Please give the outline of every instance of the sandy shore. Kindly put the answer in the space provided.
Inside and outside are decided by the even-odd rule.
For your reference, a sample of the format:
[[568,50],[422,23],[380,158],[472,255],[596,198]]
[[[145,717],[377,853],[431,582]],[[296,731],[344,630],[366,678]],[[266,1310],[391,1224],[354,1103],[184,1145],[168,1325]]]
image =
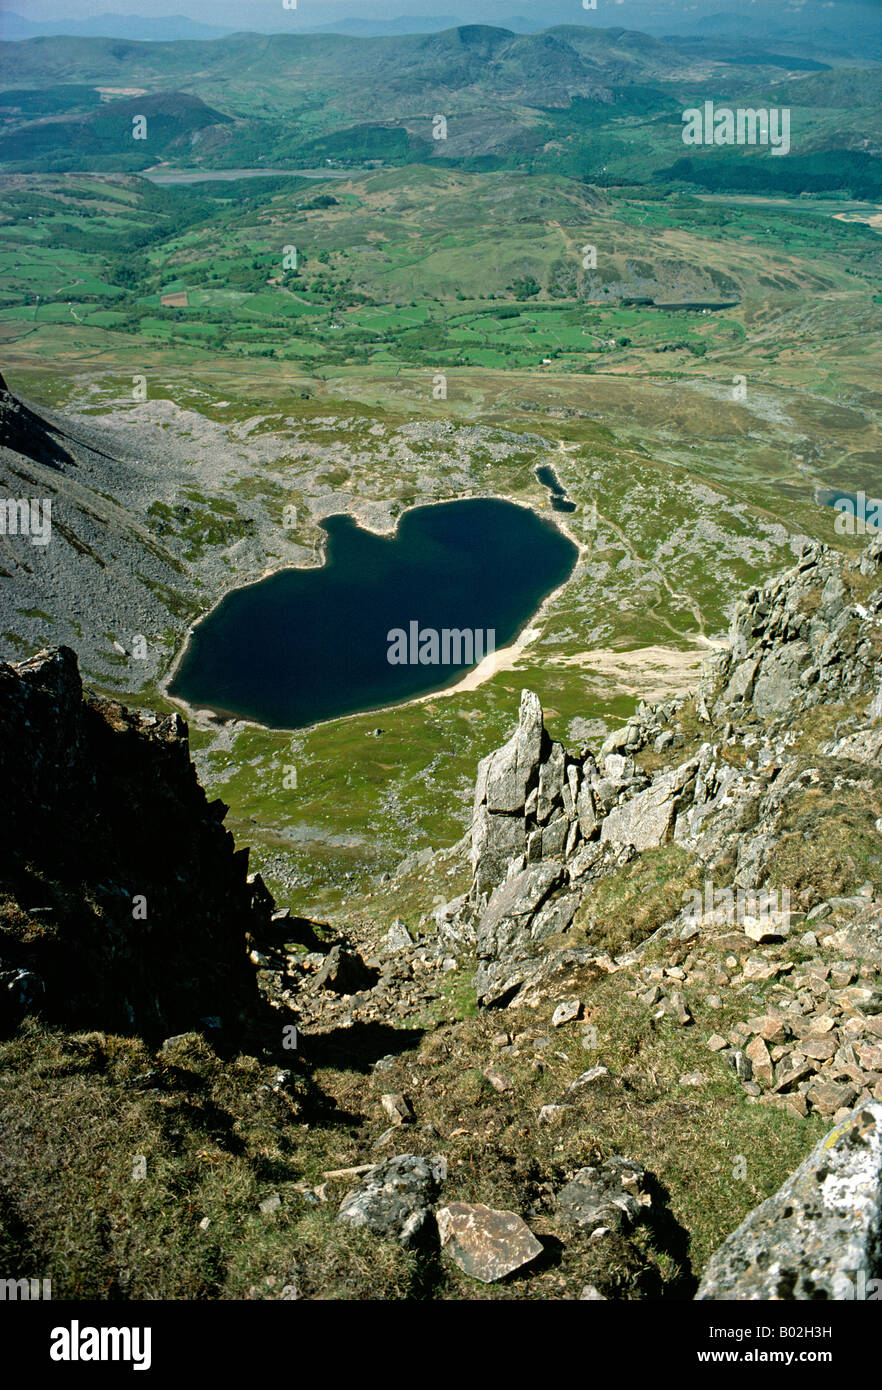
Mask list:
[[[698,639],[696,647],[684,650],[656,645],[624,651],[603,648],[590,650],[568,656],[549,656],[545,664],[550,668],[578,666],[583,669],[588,680],[594,678],[612,682],[618,693],[638,696],[652,703],[691,692],[695,688],[702,665],[711,651],[725,647],[727,642]],[[542,631],[539,627],[531,626],[523,631],[514,644],[490,654],[455,685],[415,699],[407,703],[420,703],[476,689],[501,671],[514,669],[521,654]]]
[[479,665],[470,671],[455,685],[420,696],[405,703],[422,703],[439,698],[474,690],[501,671],[511,669],[523,651],[542,629],[531,627],[524,630],[511,646],[492,651],[484,658]]

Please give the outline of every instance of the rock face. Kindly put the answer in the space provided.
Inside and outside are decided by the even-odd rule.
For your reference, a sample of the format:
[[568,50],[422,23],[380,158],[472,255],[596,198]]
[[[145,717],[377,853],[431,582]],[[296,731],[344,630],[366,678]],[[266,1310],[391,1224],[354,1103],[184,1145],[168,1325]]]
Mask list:
[[[643,707],[625,728],[608,736],[597,759],[585,748],[575,757],[547,737],[536,695],[523,691],[518,728],[506,744],[479,764],[471,840],[472,887],[462,918],[473,924],[478,956],[477,995],[483,1006],[515,1002],[550,965],[554,949],[560,950],[579,907],[586,886],[613,873],[636,854],[673,842],[709,861],[735,847],[739,859],[736,884],[749,889],[762,882],[764,859],[775,840],[774,829],[786,776],[769,792],[769,773],[739,771],[720,759],[718,747],[706,742],[692,758],[649,777],[635,768],[633,753],[660,738],[675,706]],[[750,837],[742,833],[744,821],[756,823],[760,810],[759,829]]]
[[[659,826],[657,844],[669,833],[661,824],[662,812],[637,811],[633,836],[623,822],[621,836],[601,838],[603,819],[621,797],[643,791],[650,779],[635,775],[631,759],[610,753],[602,771],[586,748],[576,758],[548,738],[538,697],[528,689],[522,693],[518,725],[507,743],[480,762],[476,787],[471,836],[472,885],[465,917],[473,922],[479,962],[477,985],[479,1001],[488,1004],[510,1001],[548,954],[548,943],[567,931],[578,908],[585,884],[610,872],[634,853],[634,838],[644,847],[653,841],[653,822]],[[660,804],[677,795],[662,788],[658,800]]]
[[[882,603],[882,594],[876,592],[866,611],[848,600],[838,555],[822,545],[814,543],[804,546],[797,565],[758,588],[751,589],[735,609],[729,633],[730,649],[719,656],[709,674],[709,684],[720,684],[713,715],[718,719],[751,715],[763,720],[774,720],[829,699],[853,696],[874,682],[874,648],[870,627]],[[876,537],[860,559],[861,573],[875,573],[882,549]]]
[[[471,832],[472,883],[467,904],[456,912],[461,934],[473,930],[478,955],[477,996],[484,1006],[522,1002],[566,948],[578,955],[579,943],[566,940],[587,887],[617,870],[629,857],[672,843],[695,857],[712,877],[723,863],[736,891],[753,892],[768,883],[770,866],[787,824],[788,807],[815,774],[787,751],[792,715],[822,702],[869,699],[863,723],[817,751],[827,757],[876,766],[882,750],[882,662],[877,657],[882,588],[867,598],[865,606],[852,600],[849,570],[875,576],[882,564],[882,537],[878,537],[851,563],[817,543],[803,546],[797,566],[749,594],[736,608],[729,636],[730,648],[709,660],[695,703],[695,713],[715,736],[678,763],[677,750],[686,740],[670,724],[682,701],[639,707],[626,726],[608,735],[596,757],[586,747],[573,754],[547,736],[537,695],[523,691],[517,727],[508,742],[479,764]],[[757,942],[787,938],[787,918],[765,914],[762,920],[744,920],[739,928]],[[635,755],[649,747],[671,755],[668,765],[650,775],[636,767]],[[724,752],[733,742],[756,751],[739,764]],[[767,1061],[760,1059],[759,1081],[770,1074]],[[816,1108],[832,1105],[834,1097],[821,1095]]]
[[485,1283],[494,1282],[529,1263],[542,1252],[543,1247],[519,1216],[513,1212],[494,1210],[482,1204],[453,1203],[437,1211],[437,1222],[442,1247],[464,1273]]
[[668,843],[673,837],[678,810],[690,805],[699,763],[690,762],[656,778],[650,787],[611,809],[602,823],[601,839],[630,844],[638,851]]
[[209,804],[190,760],[186,725],[177,714],[161,719],[84,695],[75,654],[64,646],[15,665],[0,664],[0,843],[3,847],[0,888],[4,908],[0,928],[0,1025],[11,1028],[26,1010],[70,1027],[99,1027],[160,1038],[205,1024],[239,1027],[257,1004],[255,977],[246,955],[246,935],[267,923],[274,904],[258,878],[248,880],[248,850],[238,851],[222,823],[227,808],[219,801]]
[[354,1226],[364,1226],[376,1235],[395,1240],[407,1247],[416,1246],[430,1234],[431,1207],[447,1174],[446,1159],[436,1154],[430,1159],[405,1154],[397,1156],[373,1169],[357,1188],[344,1197],[337,1218]]
[[537,697],[532,692],[524,691],[522,695],[518,727],[507,744],[492,754],[483,766],[485,770],[484,800],[488,812],[494,814],[521,814],[538,767],[546,738],[541,707]]
[[858,1108],[831,1131],[774,1196],[755,1209],[710,1259],[696,1295],[698,1300],[839,1300],[865,1297],[869,1281],[882,1277],[882,1104],[874,1102]]

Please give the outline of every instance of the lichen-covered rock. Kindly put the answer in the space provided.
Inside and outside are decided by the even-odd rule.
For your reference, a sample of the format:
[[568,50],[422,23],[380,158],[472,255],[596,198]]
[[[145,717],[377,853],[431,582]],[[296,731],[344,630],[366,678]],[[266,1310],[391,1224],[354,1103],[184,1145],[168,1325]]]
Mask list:
[[[518,725],[508,742],[479,763],[472,815],[470,855],[473,873],[471,901],[482,906],[508,875],[513,861],[524,860],[531,862],[569,857],[584,834],[592,834],[595,823],[592,798],[581,770],[558,743],[552,743],[545,731],[541,706],[533,691],[522,691]],[[593,758],[587,766],[593,770]]]
[[431,1234],[430,1222],[432,1205],[447,1175],[447,1160],[441,1155],[433,1155],[430,1159],[404,1153],[374,1167],[355,1189],[345,1196],[340,1206],[337,1219],[356,1227],[365,1227],[377,1236],[395,1240],[407,1247],[417,1245]]
[[828,756],[847,759],[851,761],[878,766],[882,753],[882,728],[864,728],[844,736],[823,750]]
[[840,1300],[856,1297],[855,1289],[882,1274],[882,1104],[874,1102],[858,1107],[820,1142],[815,1149],[774,1195],[750,1213],[711,1258],[695,1297],[700,1300]]
[[505,877],[510,861],[524,854],[526,843],[526,829],[523,817],[491,814],[483,804],[476,811],[472,828],[473,893],[478,900],[486,898]]
[[[563,883],[563,866],[559,861],[531,864],[514,874],[495,890],[477,925],[477,949],[479,968],[476,984],[479,1001],[486,1004],[498,1001],[522,980],[525,972],[517,967],[537,955],[533,931],[543,905],[553,891]],[[561,931],[565,925],[559,915],[554,926]],[[574,915],[577,899],[570,904],[569,921]],[[551,934],[546,921],[546,936]]]
[[619,1157],[613,1157],[596,1166],[587,1166],[577,1171],[572,1178],[557,1194],[556,1207],[563,1219],[573,1222],[590,1233],[601,1230],[626,1233],[647,1216],[652,1203],[644,1169],[638,1163]]

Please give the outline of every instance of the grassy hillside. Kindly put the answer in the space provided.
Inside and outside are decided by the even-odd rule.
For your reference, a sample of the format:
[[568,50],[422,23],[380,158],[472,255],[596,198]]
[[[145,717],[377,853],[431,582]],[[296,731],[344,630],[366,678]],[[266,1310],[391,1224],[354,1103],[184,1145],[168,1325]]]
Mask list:
[[[566,371],[707,372],[730,383],[736,372],[766,376],[774,363],[790,372],[815,371],[821,345],[828,365],[847,355],[861,361],[879,330],[882,262],[872,206],[820,200],[712,201],[635,190],[601,190],[561,177],[468,173],[419,166],[320,182],[283,178],[199,184],[172,191],[136,179],[20,176],[8,182],[0,224],[0,340],[35,353],[110,353],[120,362],[167,348],[179,363],[210,363],[217,353],[277,359],[313,373],[342,367],[521,370],[551,365]],[[163,304],[163,296],[183,293],[187,300]]]
[[[131,169],[164,160],[209,168],[303,167],[328,161],[350,167],[432,161],[467,168],[554,172],[608,184],[683,181],[727,190],[771,188],[841,190],[861,198],[879,196],[879,78],[876,69],[846,68],[818,72],[816,60],[793,57],[782,74],[781,59],[747,63],[706,56],[627,30],[564,27],[524,36],[484,26],[468,26],[435,34],[362,39],[331,35],[238,35],[211,42],[145,43],[98,39],[51,38],[6,45],[0,56],[0,158],[7,169]],[[700,151],[683,164],[682,112],[709,99],[734,106],[789,106],[792,114],[793,157],[786,172],[768,150]],[[180,130],[158,124],[136,151],[117,134],[131,100],[169,102],[171,93],[187,93],[220,114],[207,135],[208,114],[188,111]],[[43,90],[45,113],[30,93]],[[845,160],[812,158],[845,151]],[[440,114],[448,122],[443,132],[434,119]],[[96,90],[103,108],[94,113]]]

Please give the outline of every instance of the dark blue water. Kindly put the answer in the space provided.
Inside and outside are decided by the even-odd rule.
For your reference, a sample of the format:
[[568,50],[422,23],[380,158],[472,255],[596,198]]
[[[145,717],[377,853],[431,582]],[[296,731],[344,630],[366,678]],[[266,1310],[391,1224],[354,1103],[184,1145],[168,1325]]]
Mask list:
[[562,513],[570,513],[575,512],[576,506],[569,498],[554,469],[549,465],[540,465],[535,471],[537,477],[541,484],[549,490],[552,509]]
[[[445,653],[439,639],[438,664],[390,664],[390,630],[402,630],[408,637],[414,621],[420,633],[468,630],[497,650],[511,642],[547,596],[570,576],[578,548],[553,525],[526,508],[495,499],[471,499],[406,511],[393,537],[380,537],[358,527],[348,515],[331,516],[322,525],[328,536],[325,565],[319,570],[286,570],[231,594],[195,629],[170,691],[190,704],[280,728],[300,728],[334,717],[396,703],[455,683],[477,660],[466,661],[467,648],[453,640]],[[407,654],[433,656],[432,643],[408,644]]]
[[847,504],[846,510],[856,517],[871,518],[882,506],[882,500],[878,491],[871,497],[864,491],[854,493],[843,489],[816,487],[815,492],[815,499],[821,506],[843,509],[843,504]]

